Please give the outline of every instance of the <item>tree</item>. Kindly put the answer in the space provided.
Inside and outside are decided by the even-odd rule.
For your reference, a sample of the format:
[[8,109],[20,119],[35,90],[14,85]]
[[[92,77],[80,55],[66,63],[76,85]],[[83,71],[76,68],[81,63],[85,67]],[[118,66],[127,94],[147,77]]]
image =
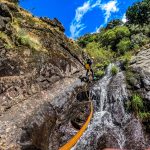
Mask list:
[[132,47],[131,42],[129,38],[123,38],[117,45],[117,50],[120,55],[124,55],[125,53],[125,52],[129,51]]
[[111,21],[107,24],[106,29],[113,29],[114,27],[123,25],[123,22],[121,20],[117,19]]
[[104,47],[106,46],[107,47],[112,47],[110,48],[114,51],[116,51],[116,47],[119,42],[124,38],[126,38],[130,36],[130,32],[128,28],[129,27],[123,26],[118,26],[112,29],[107,30],[106,32],[101,35],[101,41]]
[[140,24],[149,23],[150,21],[150,0],[143,0],[142,2],[138,2],[133,5],[134,6],[129,7],[126,13],[126,16],[129,24]]

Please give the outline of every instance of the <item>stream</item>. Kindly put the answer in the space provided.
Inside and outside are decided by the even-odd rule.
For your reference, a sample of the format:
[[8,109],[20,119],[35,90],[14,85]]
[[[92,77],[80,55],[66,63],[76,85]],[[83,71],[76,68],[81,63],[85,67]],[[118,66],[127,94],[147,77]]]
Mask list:
[[127,102],[128,98],[128,93],[127,91],[125,79],[124,72],[120,70],[115,76],[112,76],[111,71],[111,69],[114,64],[110,64],[107,69],[106,74],[103,78],[96,83],[91,89],[90,93],[90,97],[92,98],[94,106],[94,112],[92,120],[87,129],[76,145],[71,149],[74,150],[102,150],[105,148],[113,148],[135,150],[140,150],[144,149],[144,143],[145,143],[141,125],[140,122],[125,110],[125,103]]

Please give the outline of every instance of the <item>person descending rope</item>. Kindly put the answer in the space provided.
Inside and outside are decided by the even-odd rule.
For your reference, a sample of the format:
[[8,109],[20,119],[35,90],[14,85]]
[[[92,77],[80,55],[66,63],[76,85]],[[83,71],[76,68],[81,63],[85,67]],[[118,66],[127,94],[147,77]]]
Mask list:
[[89,81],[89,71],[91,71],[92,75],[92,81],[94,78],[94,73],[92,68],[93,60],[95,58],[91,57],[93,58],[91,59],[88,58],[86,61],[85,67],[87,71],[86,73],[86,77]]

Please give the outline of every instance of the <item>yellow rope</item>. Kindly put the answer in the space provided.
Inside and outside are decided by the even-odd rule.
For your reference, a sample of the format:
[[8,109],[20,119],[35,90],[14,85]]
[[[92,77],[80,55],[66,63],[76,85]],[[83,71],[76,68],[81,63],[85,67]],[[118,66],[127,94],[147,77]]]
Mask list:
[[89,115],[87,120],[80,130],[76,133],[76,135],[71,138],[66,144],[59,149],[60,150],[70,150],[78,141],[85,131],[88,126],[88,125],[90,122],[93,115],[93,105],[91,100],[89,99],[91,104],[90,108],[91,110],[90,115]]

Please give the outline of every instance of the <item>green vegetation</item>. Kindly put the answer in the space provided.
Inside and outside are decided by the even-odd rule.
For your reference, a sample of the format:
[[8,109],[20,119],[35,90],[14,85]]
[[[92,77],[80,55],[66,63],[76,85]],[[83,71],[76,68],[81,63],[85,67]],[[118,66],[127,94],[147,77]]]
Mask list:
[[129,69],[126,71],[126,80],[128,84],[134,86],[136,82],[136,78],[134,73]]
[[150,112],[139,112],[139,115],[140,119],[144,120],[142,121],[150,119]]
[[112,75],[116,75],[118,72],[119,71],[117,66],[113,66],[111,70]]
[[129,38],[125,38],[121,40],[117,45],[118,52],[120,55],[124,55],[126,52],[132,48],[131,42]]
[[102,70],[97,70],[99,71],[95,72],[95,76],[97,77],[101,77],[105,75],[105,72]]
[[138,2],[136,3],[132,6],[128,8],[126,15],[128,19],[128,22],[131,24],[140,24],[149,23],[150,21],[150,1],[148,0],[143,0],[142,2]]
[[32,36],[27,32],[24,30],[20,28],[18,28],[17,33],[17,38],[19,43],[25,46],[27,46],[32,49],[36,50],[40,50],[42,46],[41,45],[38,39],[38,38]]
[[121,20],[117,19],[115,20],[113,20],[108,23],[106,27],[106,29],[113,29],[115,27],[123,25],[123,22]]
[[131,105],[131,106],[134,111],[134,112],[138,113],[142,111],[144,107],[143,106],[143,101],[141,97],[137,94],[135,94],[132,96]]
[[[150,43],[150,0],[142,0],[142,2],[138,2],[129,7],[126,13],[127,22],[125,23],[118,19],[110,21],[106,26],[100,29],[99,28],[99,33],[92,34],[88,34],[78,39],[77,40],[78,45],[85,49],[86,53],[87,52],[90,57],[94,57],[94,72],[96,76],[101,77],[105,74],[105,69],[109,63],[116,61],[120,61],[124,63],[124,65],[126,72],[126,78],[128,85],[129,88],[135,93],[135,89],[140,79],[139,75],[130,70],[129,65],[132,56],[136,54],[142,46],[146,45],[146,44]],[[131,98],[127,103],[127,109],[135,113],[135,115],[139,117],[142,121],[148,119],[150,119],[149,107],[144,104],[142,99],[140,95],[136,94],[134,94]],[[112,75],[116,75],[119,69],[115,66],[111,68]]]
[[126,105],[127,109],[133,111],[135,114],[137,116],[143,121],[150,119],[150,112],[148,112],[146,106],[144,104],[142,99],[140,95],[136,94],[133,94],[132,99],[131,97],[131,101],[128,101]]
[[0,38],[4,43],[4,45],[6,49],[13,48],[13,46],[8,36],[6,36],[8,35],[2,32],[0,32]]
[[112,29],[106,30],[107,31],[103,34],[101,36],[99,40],[99,42],[101,42],[104,47],[106,46],[110,48],[114,51],[117,51],[117,47],[116,49],[118,43],[122,40],[122,38],[128,37],[130,36],[130,32],[128,28],[124,26],[119,26],[117,27],[116,27]]
[[130,101],[127,102],[126,106],[127,110],[130,110],[134,112],[136,116],[138,116],[142,115],[144,108],[144,106],[142,98],[137,94],[133,94],[133,96],[132,96]]
[[95,62],[98,63],[105,63],[109,61],[113,57],[113,53],[111,53],[103,48],[102,49],[100,44],[95,42],[93,42],[89,43],[86,47],[86,51],[90,57],[94,57]]
[[92,43],[87,44],[86,49],[87,50],[85,50],[87,54],[91,57],[94,57],[94,61],[93,68],[96,76],[102,77],[100,76],[104,75],[104,70],[108,65],[112,59],[113,57],[113,52],[110,53],[110,51],[108,51],[104,48],[102,48],[100,44],[95,42],[90,42]]
[[121,61],[123,61],[126,66],[127,66],[129,62],[131,59],[132,55],[133,55],[131,51],[124,53],[124,55],[120,56],[119,59]]
[[150,41],[150,1],[148,0],[142,0],[144,1],[133,4],[133,6],[129,7],[126,13],[126,16],[128,21],[125,23],[118,19],[110,21],[106,26],[106,27],[99,29],[99,33],[91,34],[86,34],[85,36],[81,37],[77,40],[78,45],[85,49],[88,52],[89,56],[94,56],[95,65],[95,67],[97,63],[102,65],[103,67],[103,61],[112,62],[117,60],[121,60],[127,65],[133,55],[138,51],[140,47],[149,43]]

